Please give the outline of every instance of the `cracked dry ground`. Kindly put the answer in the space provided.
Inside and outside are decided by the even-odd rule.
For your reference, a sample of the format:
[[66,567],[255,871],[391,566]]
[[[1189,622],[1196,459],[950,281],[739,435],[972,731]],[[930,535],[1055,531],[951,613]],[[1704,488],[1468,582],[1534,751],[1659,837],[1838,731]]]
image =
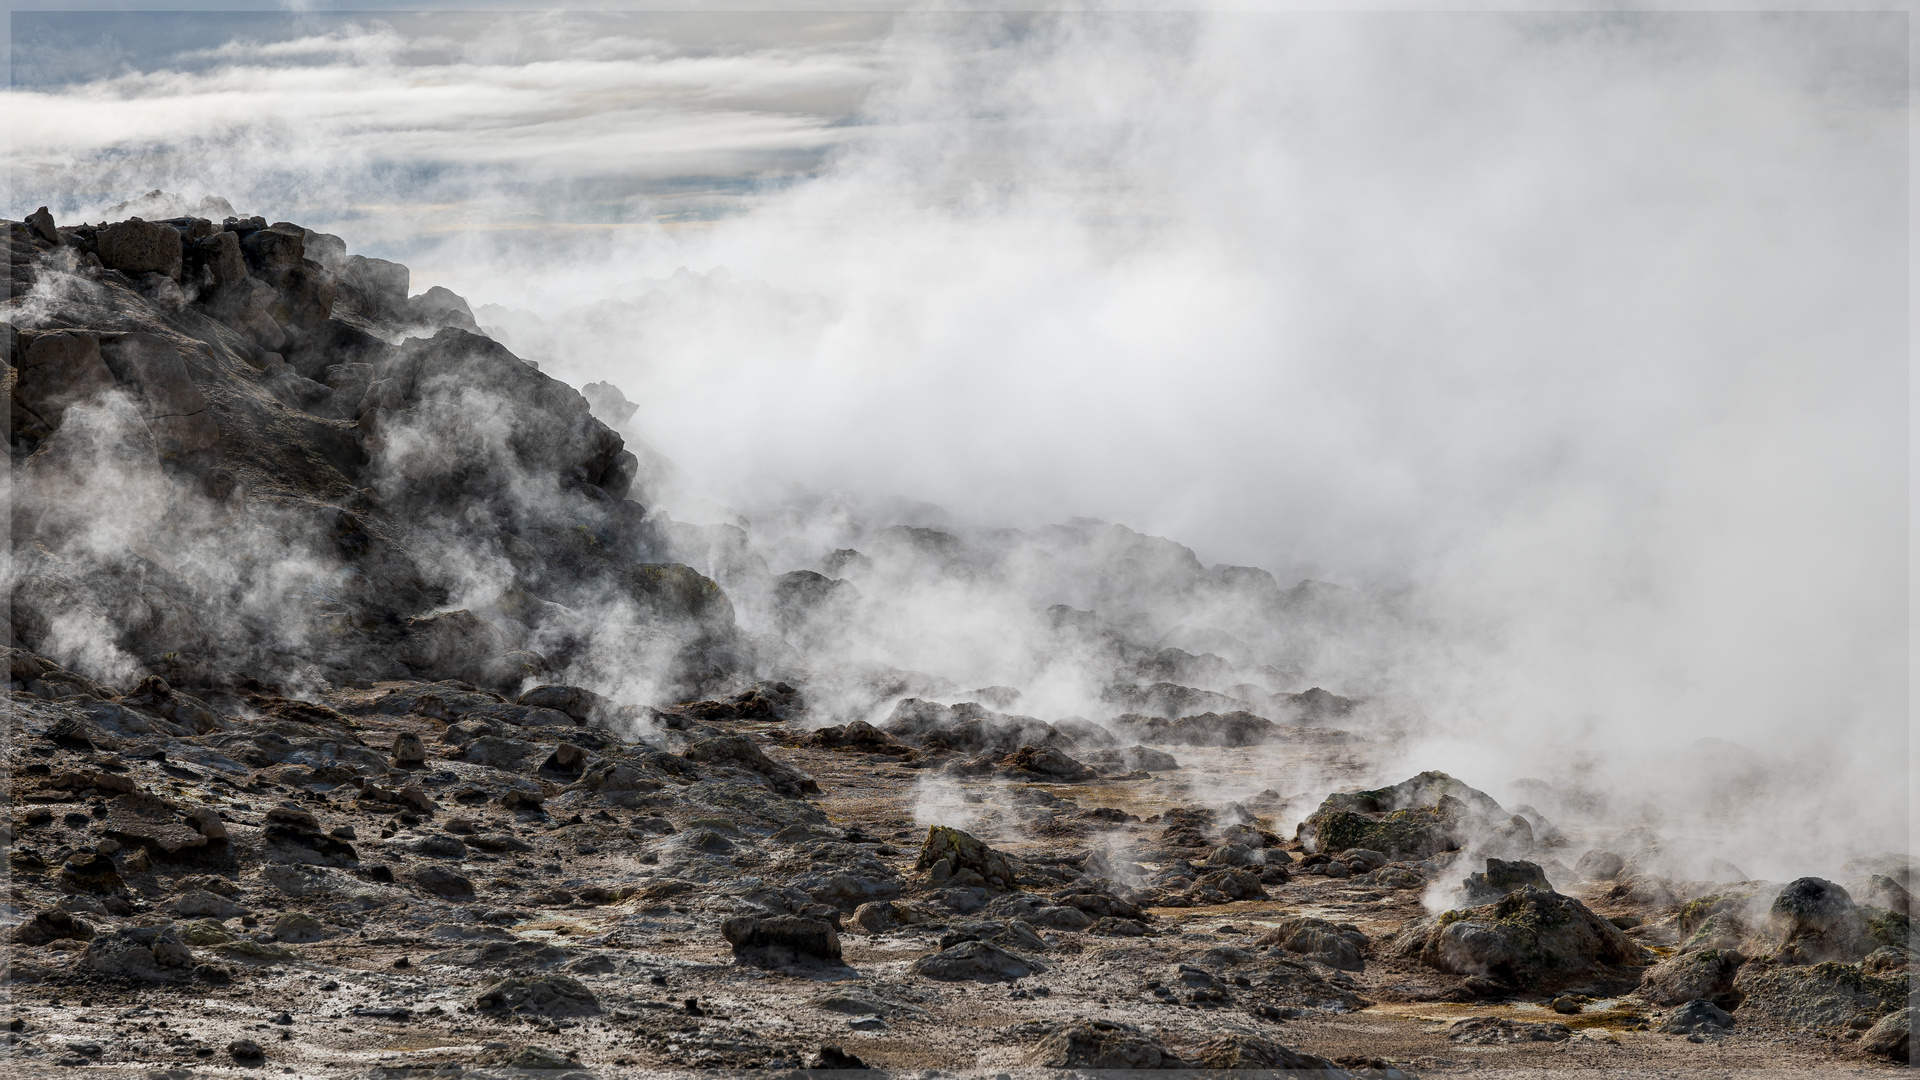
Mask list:
[[[666,752],[452,685],[393,684],[331,693],[322,705],[254,697],[246,724],[196,737],[85,694],[50,701],[16,690],[8,713],[12,822],[11,1064],[310,1074],[473,1075],[517,1067],[619,1073],[646,1069],[867,1064],[895,1068],[1004,1068],[1057,1063],[1062,1031],[1137,1033],[1173,1064],[1233,1063],[1232,1046],[1286,1047],[1370,1077],[1494,1068],[1742,1074],[1778,1068],[1878,1071],[1843,1039],[1755,1031],[1697,1042],[1648,1030],[1649,1009],[1631,997],[1594,999],[1575,1015],[1554,1015],[1542,999],[1462,1000],[1461,979],[1384,955],[1387,938],[1421,911],[1421,890],[1272,872],[1253,900],[1195,891],[1176,905],[1129,911],[1120,889],[1090,886],[1092,870],[1202,862],[1216,828],[1193,826],[1197,784],[1255,790],[1294,769],[1364,779],[1350,747],[1261,753],[1182,747],[1180,768],[1075,784],[933,779],[925,761],[812,746],[781,722],[678,720],[669,745],[733,745],[733,757]],[[977,888],[948,864],[922,869],[921,846],[941,817],[1017,859],[1015,889]],[[1313,962],[1262,941],[1281,920],[1305,914],[1365,934],[1361,971]],[[1552,1041],[1462,1042],[1450,1024],[1473,1015],[1571,1028]],[[840,925],[838,961],[793,945],[776,924],[781,915]],[[1603,915],[1658,916],[1599,884],[1579,894]],[[970,978],[927,967],[922,958],[985,947]],[[996,957],[1030,964],[1022,978],[991,969]]]

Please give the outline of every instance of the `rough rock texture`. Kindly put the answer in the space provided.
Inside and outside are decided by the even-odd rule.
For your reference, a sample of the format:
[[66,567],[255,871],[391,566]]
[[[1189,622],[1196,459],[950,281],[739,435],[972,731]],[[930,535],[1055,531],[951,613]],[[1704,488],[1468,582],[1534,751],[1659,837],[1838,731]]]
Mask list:
[[1280,724],[1242,709],[1220,713],[1212,711],[1172,718],[1126,715],[1115,721],[1124,731],[1142,740],[1174,745],[1238,747],[1277,742],[1338,742],[1348,737],[1346,732]]
[[1264,946],[1274,946],[1337,969],[1359,971],[1365,968],[1363,956],[1368,943],[1366,935],[1350,924],[1342,926],[1307,916],[1291,916],[1279,921],[1273,930],[1259,939],[1257,943]]
[[1892,1012],[1881,1018],[1862,1037],[1860,1045],[1863,1051],[1872,1054],[1885,1056],[1896,1062],[1912,1063],[1911,1030],[1915,1010],[1909,1006]]
[[1191,1064],[1172,1054],[1156,1039],[1135,1027],[1104,1021],[1092,1021],[1062,1025],[1042,1040],[1033,1053],[1032,1063],[1043,1068],[1068,1069],[1133,1070],[1190,1068]]
[[1457,974],[1491,976],[1527,989],[1544,990],[1570,985],[1614,969],[1641,966],[1643,951],[1608,921],[1596,915],[1580,901],[1549,890],[1526,886],[1485,907],[1461,911],[1448,911],[1414,920],[1400,934],[1392,946],[1396,953]]
[[79,961],[84,968],[100,974],[154,982],[183,980],[189,976],[188,966],[192,960],[191,951],[170,926],[122,929],[114,934],[94,937]]
[[517,1012],[529,1011],[553,1015],[579,1015],[601,1012],[597,998],[583,983],[569,976],[548,974],[534,977],[515,977],[502,980],[482,990],[473,1000],[476,1009],[498,1009]]
[[101,356],[119,384],[134,392],[141,404],[141,412],[162,457],[174,457],[213,447],[220,439],[220,429],[210,411],[207,400],[189,376],[178,348],[165,337],[153,334],[135,333],[110,337],[102,343]]
[[942,826],[931,826],[916,862],[916,868],[929,871],[931,878],[937,882],[951,881],[960,882],[960,875],[971,874],[979,879],[978,883],[1003,889],[1018,878],[1017,866],[1010,857],[989,847],[974,837],[960,830]]
[[1744,882],[1716,887],[1679,905],[1675,923],[1681,934],[1680,952],[1704,949],[1731,950],[1751,956],[1764,956],[1794,965],[1832,961],[1859,962],[1880,948],[1905,948],[1910,934],[1908,918],[1885,909],[1856,905],[1846,889],[1820,878],[1801,878],[1783,887],[1760,882]]
[[18,373],[13,386],[14,429],[45,435],[60,427],[67,407],[92,401],[116,384],[115,378],[102,359],[98,335],[73,331],[51,331],[20,337]]
[[1625,858],[1613,852],[1595,849],[1584,853],[1576,863],[1574,869],[1581,877],[1591,880],[1610,880],[1618,876],[1625,865]]
[[1448,1038],[1453,1042],[1471,1045],[1496,1045],[1535,1042],[1557,1042],[1569,1039],[1573,1033],[1566,1025],[1553,1022],[1534,1022],[1518,1021],[1504,1017],[1470,1017],[1455,1022],[1448,1027]]
[[944,981],[971,981],[990,982],[1019,980],[1045,969],[1040,963],[1001,948],[989,942],[976,940],[962,942],[915,961],[911,967],[914,972],[927,978]]
[[1833,960],[1857,960],[1871,949],[1865,945],[1867,930],[1865,915],[1844,888],[1823,879],[1809,877],[1790,882],[1776,897],[1768,912],[1768,929],[1781,938],[1779,957],[1803,963],[1817,963]]
[[1195,1054],[1198,1064],[1208,1069],[1277,1071],[1288,1075],[1309,1076],[1326,1080],[1339,1080],[1348,1074],[1326,1058],[1300,1052],[1259,1037],[1242,1034],[1230,1034],[1214,1038],[1201,1045]]
[[1658,1030],[1667,1034],[1724,1033],[1735,1025],[1735,1017],[1708,1000],[1691,1000],[1669,1014],[1660,1024]]
[[1177,770],[1181,766],[1171,753],[1137,744],[1126,747],[1097,750],[1085,755],[1083,759],[1087,764],[1100,768],[1123,772],[1143,771],[1151,773]]
[[1906,990],[1902,981],[1864,974],[1857,965],[1829,962],[1804,967],[1755,959],[1742,966],[1732,985],[1743,997],[1735,1014],[1744,1022],[1763,1022],[1794,1030],[1842,1028],[1852,1025],[1865,1027],[1906,1004]]
[[902,758],[912,758],[915,750],[863,720],[855,720],[843,725],[833,725],[815,730],[804,738],[803,745],[854,752],[869,753]]
[[178,232],[164,224],[144,222],[137,217],[101,229],[97,241],[100,260],[108,267],[135,276],[146,273],[158,273],[178,280],[181,275],[182,261],[182,241]]
[[1534,863],[1521,860],[1506,860],[1490,857],[1485,860],[1485,870],[1468,875],[1455,895],[1454,902],[1462,906],[1478,906],[1493,902],[1519,888],[1528,887],[1550,891],[1551,886],[1542,868]]
[[1745,960],[1741,954],[1729,950],[1701,949],[1670,956],[1648,967],[1645,972],[1638,992],[1643,998],[1656,1005],[1672,1006],[1703,998],[1724,1007],[1736,1006],[1739,998],[1732,993],[1734,977]]
[[1420,858],[1455,849],[1477,839],[1491,838],[1531,847],[1531,828],[1524,818],[1509,814],[1490,797],[1445,774],[1428,771],[1391,787],[1331,795],[1298,827],[1297,838],[1309,851],[1337,852],[1352,848],[1375,850],[1394,858]]
[[741,916],[726,920],[721,933],[737,955],[753,955],[784,954],[791,959],[805,958],[838,961],[842,955],[840,939],[832,923],[824,920],[790,916],[759,917]]

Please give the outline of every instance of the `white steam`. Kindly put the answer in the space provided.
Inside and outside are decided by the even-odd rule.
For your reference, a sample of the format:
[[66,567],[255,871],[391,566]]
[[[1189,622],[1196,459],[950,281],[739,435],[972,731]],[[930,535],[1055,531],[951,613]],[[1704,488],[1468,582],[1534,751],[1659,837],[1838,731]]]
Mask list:
[[[1307,655],[1306,683],[1370,695],[1418,723],[1385,774],[1440,767],[1515,804],[1504,784],[1530,774],[1729,834],[1761,874],[1791,872],[1800,852],[1903,846],[1907,804],[1905,558],[1905,26],[1892,16],[901,16],[889,29],[730,44],[697,63],[676,54],[667,31],[610,34],[607,23],[469,17],[452,43],[377,27],[33,95],[30,176],[51,184],[131,145],[121,198],[215,160],[221,195],[272,218],[330,206],[351,249],[395,256],[484,306],[513,348],[575,384],[606,378],[640,404],[630,427],[680,466],[683,491],[664,508],[704,523],[740,514],[768,575],[812,567],[853,528],[805,491],[929,499],[967,530],[1096,516],[1191,544],[1203,560],[1270,567],[1284,589],[1307,575],[1362,588],[1369,612]],[[930,672],[963,687],[1011,682],[1064,714],[1098,687],[1033,639],[1041,608],[1071,601],[1038,572],[1012,581],[880,583],[886,611],[843,628],[841,655]],[[685,228],[674,196],[618,184],[638,174],[777,176],[786,150],[814,155],[779,182],[704,201],[711,223]],[[365,184],[381,198],[452,206],[409,232],[391,206],[347,213],[318,194]],[[695,81],[735,103],[692,139]],[[139,130],[82,121],[150,100]],[[395,186],[394,163],[432,167],[422,189]],[[1755,759],[1732,769],[1711,736],[1747,746]],[[11,200],[28,211],[47,197],[16,187]],[[610,42],[565,61],[566,43]],[[352,119],[403,116],[399,130]],[[504,48],[527,35],[531,61]]]

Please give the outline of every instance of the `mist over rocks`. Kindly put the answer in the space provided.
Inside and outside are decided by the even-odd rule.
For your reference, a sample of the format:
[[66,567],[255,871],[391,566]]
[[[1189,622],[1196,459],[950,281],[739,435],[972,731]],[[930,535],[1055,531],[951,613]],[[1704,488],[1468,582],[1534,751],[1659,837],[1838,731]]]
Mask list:
[[[1006,1067],[1258,1067],[1384,1077],[1458,1044],[1572,1044],[1570,1030],[1669,1030],[1718,1039],[1873,1031],[1859,1052],[1893,1055],[1910,944],[1911,866],[1895,856],[1783,885],[1752,880],[1712,842],[1654,833],[1566,779],[1498,785],[1493,764],[1464,779],[1402,760],[1427,719],[1360,662],[1405,628],[1392,597],[1202,561],[1185,545],[1090,518],[1022,530],[957,525],[933,506],[791,492],[746,512],[674,516],[687,480],[629,429],[638,405],[607,381],[576,390],[514,351],[527,327],[438,287],[412,296],[410,271],[296,224],[175,206],[160,192],[116,222],[9,222],[13,292],[4,303],[15,491],[6,741],[17,1047],[60,1055],[96,999],[119,1010],[93,1062],[172,1066],[237,1046],[265,1068],[378,1068],[388,1037],[429,1041],[432,1069],[770,1067],[817,1060]],[[1357,1042],[1341,1018],[1383,1002],[1554,1010],[1571,1028],[1499,1019],[1442,1034],[1376,1024]],[[1726,747],[1704,748],[1745,780],[1767,773]],[[1701,1026],[1702,1000],[1736,1021]]]

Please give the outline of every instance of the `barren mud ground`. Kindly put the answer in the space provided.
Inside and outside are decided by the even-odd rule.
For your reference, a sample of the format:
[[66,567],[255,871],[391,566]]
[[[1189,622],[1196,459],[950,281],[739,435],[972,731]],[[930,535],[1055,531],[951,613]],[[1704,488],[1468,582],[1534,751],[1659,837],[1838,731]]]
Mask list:
[[[451,794],[474,768],[440,745],[444,722],[367,712],[381,688],[331,695],[366,746],[412,730],[443,754],[413,772],[440,805],[411,821],[355,800],[361,788],[296,770],[258,770],[235,781],[192,766],[13,741],[8,750],[15,848],[11,903],[16,914],[66,905],[102,935],[114,927],[164,923],[188,886],[230,898],[237,916],[173,918],[218,971],[189,982],[143,982],[91,972],[75,962],[87,941],[10,946],[9,1071],[62,1067],[164,1076],[357,1073],[391,1077],[548,1066],[615,1076],[681,1069],[808,1066],[827,1045],[883,1069],[1014,1070],[1033,1064],[1036,1036],[1049,1023],[1098,1020],[1135,1025],[1176,1049],[1240,1032],[1374,1074],[1653,1075],[1868,1074],[1892,1067],[1864,1057],[1842,1033],[1800,1034],[1751,1030],[1696,1041],[1647,1029],[1654,1010],[1628,995],[1592,1001],[1577,1015],[1555,1015],[1542,1000],[1439,1001],[1458,980],[1377,948],[1422,910],[1419,890],[1383,890],[1302,874],[1267,889],[1270,899],[1152,910],[1149,934],[1131,939],[1045,930],[1044,971],[1012,982],[943,982],[915,975],[913,961],[937,950],[944,922],[872,934],[846,923],[842,963],[742,963],[721,937],[720,922],[769,876],[796,870],[793,845],[739,827],[706,809],[686,805],[572,815],[459,803]],[[402,849],[426,836],[497,837],[522,844],[471,844],[455,866],[476,888],[468,904],[380,891],[289,896],[243,856],[225,867],[161,866],[126,881],[132,904],[118,916],[42,872],[21,872],[23,848],[49,866],[101,839],[102,800],[34,787],[45,775],[117,764],[146,791],[217,808],[241,849],[270,807],[290,803],[311,811],[323,829],[353,828],[361,864],[401,870],[422,857]],[[1181,768],[1145,779],[1066,784],[946,783],[979,839],[1025,859],[1084,855],[1091,847],[1152,859],[1156,824],[1089,822],[1057,812],[1050,828],[1023,826],[967,799],[967,791],[1044,791],[1086,809],[1105,806],[1143,819],[1192,802],[1193,787],[1265,787],[1273,771],[1247,751],[1180,748]],[[799,747],[779,722],[726,724],[819,783],[811,802],[899,875],[908,903],[928,889],[915,857],[941,799],[927,796],[927,771],[879,756]],[[1363,972],[1323,972],[1357,1001],[1303,1008],[1296,994],[1263,990],[1266,951],[1251,946],[1278,918],[1302,913],[1356,926],[1372,940]],[[574,1016],[475,1009],[475,993],[506,975],[563,970],[592,990],[599,1010]],[[1567,1024],[1573,1035],[1560,1041],[1467,1046],[1448,1037],[1448,1024],[1472,1016]],[[661,846],[703,828],[727,839],[699,884],[661,873]],[[291,911],[320,921],[320,941],[234,946]],[[1299,753],[1298,769],[1371,779],[1343,748]],[[1602,914],[1659,917],[1593,887],[1576,893]],[[1181,964],[1217,974],[1222,993],[1193,995],[1179,990]],[[667,837],[633,824],[656,813],[674,824]],[[261,1057],[239,1062],[228,1049],[245,1039],[261,1047]],[[15,714],[46,705],[16,692]]]

